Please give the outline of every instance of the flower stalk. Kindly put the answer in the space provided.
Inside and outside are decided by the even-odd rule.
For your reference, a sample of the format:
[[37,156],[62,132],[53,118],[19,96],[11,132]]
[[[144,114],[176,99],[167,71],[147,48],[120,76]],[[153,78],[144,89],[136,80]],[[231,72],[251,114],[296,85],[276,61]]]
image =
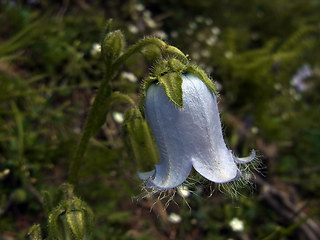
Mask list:
[[[170,55],[175,55],[179,58],[187,61],[187,57],[178,49],[165,43],[161,40],[153,37],[143,39],[127,49],[122,54],[123,42],[124,42],[122,33],[117,30],[106,34],[105,38],[102,42],[102,53],[107,56],[103,56],[106,66],[105,76],[99,87],[97,94],[91,107],[84,125],[84,129],[81,135],[80,141],[77,147],[74,155],[71,161],[68,182],[71,184],[75,185],[77,181],[79,173],[79,170],[83,162],[84,155],[86,151],[89,140],[97,131],[102,125],[105,122],[100,119],[105,119],[110,103],[115,96],[112,93],[110,82],[118,70],[125,61],[133,55],[137,53],[143,53],[143,49],[150,47],[160,49],[161,54],[159,57]],[[126,99],[133,105],[134,105],[133,101]]]

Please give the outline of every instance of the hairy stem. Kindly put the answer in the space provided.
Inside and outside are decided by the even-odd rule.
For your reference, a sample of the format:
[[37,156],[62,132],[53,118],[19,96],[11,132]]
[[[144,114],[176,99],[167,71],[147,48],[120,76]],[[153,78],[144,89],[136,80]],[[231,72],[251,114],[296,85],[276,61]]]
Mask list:
[[78,145],[74,156],[71,162],[70,171],[68,182],[73,185],[76,184],[78,177],[80,167],[82,164],[85,151],[86,151],[87,145],[91,136],[91,124],[94,120],[95,115],[97,111],[99,111],[100,106],[104,103],[111,93],[111,88],[109,82],[114,71],[110,67],[108,71],[108,68],[104,78],[98,90],[97,94],[89,112],[84,127],[79,144]]
[[[112,91],[109,83],[112,78],[114,74],[125,61],[130,57],[136,53],[140,52],[143,48],[149,45],[153,45],[163,50],[167,46],[162,40],[155,38],[146,38],[141,40],[137,43],[129,48],[116,60],[110,66],[106,61],[107,67],[105,77],[100,86],[85,123],[84,129],[82,133],[80,141],[75,152],[75,154],[71,161],[69,178],[68,181],[71,184],[75,185],[77,181],[79,173],[79,170],[83,162],[83,158],[90,138],[92,135],[92,124],[95,120],[96,114],[104,104],[107,104]],[[128,97],[121,94],[117,94],[113,96],[116,99],[120,99],[125,100],[129,102],[133,105],[135,105],[132,100]]]

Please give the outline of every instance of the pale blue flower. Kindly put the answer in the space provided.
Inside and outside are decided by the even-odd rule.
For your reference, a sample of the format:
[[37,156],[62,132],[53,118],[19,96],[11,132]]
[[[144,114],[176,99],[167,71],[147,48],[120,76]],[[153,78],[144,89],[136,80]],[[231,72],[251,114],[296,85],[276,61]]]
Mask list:
[[308,86],[306,82],[305,81],[307,78],[312,76],[313,74],[313,72],[309,64],[304,64],[303,66],[299,68],[296,74],[292,77],[291,81],[291,85],[299,92],[305,92],[308,88]]
[[169,99],[164,90],[163,86],[158,83],[152,84],[147,90],[145,101],[145,111],[147,122],[149,123],[160,153],[160,163],[155,166],[155,170],[143,173],[139,173],[140,178],[146,181],[147,187],[164,190],[176,187],[182,184],[188,177],[192,168],[209,180],[216,183],[224,183],[232,181],[238,178],[241,174],[236,164],[244,164],[252,161],[255,157],[254,150],[250,156],[245,158],[237,158],[227,148],[223,138],[216,97],[214,93],[208,89],[201,79],[191,74],[184,74],[182,77],[183,105],[182,109],[177,106]]

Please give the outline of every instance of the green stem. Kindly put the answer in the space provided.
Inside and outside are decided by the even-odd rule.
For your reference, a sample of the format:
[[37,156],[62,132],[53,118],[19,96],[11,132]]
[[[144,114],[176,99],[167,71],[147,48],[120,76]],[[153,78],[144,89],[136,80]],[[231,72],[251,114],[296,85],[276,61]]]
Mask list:
[[[71,162],[70,171],[68,182],[73,185],[75,185],[77,181],[80,168],[82,164],[84,155],[90,138],[92,135],[92,127],[95,120],[96,113],[100,110],[101,106],[107,103],[108,99],[112,92],[111,88],[109,83],[116,70],[130,57],[134,54],[141,51],[145,46],[150,45],[154,45],[158,47],[162,50],[167,46],[162,40],[155,38],[145,38],[126,50],[111,66],[108,63],[107,67],[107,71],[105,75],[105,78],[102,82],[99,88],[96,96],[88,115],[80,141],[78,145],[74,156]],[[123,99],[132,103],[132,100],[128,97],[123,97],[126,95],[119,94],[114,97]]]
[[136,105],[132,98],[127,95],[123,94],[119,92],[113,92],[109,98],[106,104],[106,106],[107,104],[109,108],[110,107],[114,101],[119,100],[129,103],[132,107],[136,107]]
[[139,52],[145,47],[149,45],[154,45],[158,47],[162,50],[163,49],[167,46],[163,41],[157,38],[151,37],[150,38],[146,38],[141,40],[126,50],[126,52],[121,55],[114,63],[113,65],[115,69],[118,69],[120,65],[124,63],[127,59],[136,53]]
[[88,115],[80,141],[77,147],[76,152],[71,162],[69,179],[68,182],[73,185],[76,184],[77,179],[79,170],[82,163],[83,157],[87,147],[87,145],[91,136],[91,124],[94,120],[95,115],[97,111],[99,111],[100,106],[104,103],[111,93],[111,88],[109,82],[114,71],[110,67],[106,73],[105,78],[102,82],[99,88],[96,96]]

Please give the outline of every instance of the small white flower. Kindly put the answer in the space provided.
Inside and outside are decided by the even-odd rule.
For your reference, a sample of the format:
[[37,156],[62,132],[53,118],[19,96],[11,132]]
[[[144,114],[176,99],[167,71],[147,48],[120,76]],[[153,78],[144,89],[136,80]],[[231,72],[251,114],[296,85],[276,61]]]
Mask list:
[[180,185],[182,186],[177,187],[178,194],[182,197],[184,198],[188,198],[190,195],[190,191],[187,186],[186,186]]
[[172,31],[170,34],[172,38],[177,38],[179,34],[178,33],[177,31]]
[[254,125],[251,129],[251,131],[253,134],[257,134],[259,132],[259,128],[255,126]]
[[123,113],[119,112],[113,112],[112,116],[115,122],[119,123],[119,124],[123,123],[124,119],[124,117]]
[[4,179],[10,172],[10,169],[5,169],[1,172],[0,173],[0,180]]
[[145,18],[144,20],[148,27],[152,28],[156,28],[157,27],[157,23],[151,18]]
[[151,18],[151,11],[147,10],[143,12],[143,17],[146,18]]
[[211,30],[212,34],[217,35],[219,35],[221,32],[220,28],[216,27],[215,27],[211,28]]
[[217,39],[218,40],[216,36],[213,36],[209,37],[206,41],[206,42],[209,46],[213,46],[217,43]]
[[145,8],[145,6],[141,3],[136,3],[134,7],[136,11],[139,11],[140,12],[144,10]]
[[161,30],[153,32],[153,34],[154,36],[163,40],[166,40],[168,38],[167,34],[163,31],[159,31]]
[[204,21],[204,17],[200,16],[197,16],[195,20],[196,20],[196,22],[202,23]]
[[93,43],[91,50],[91,55],[96,55],[100,53],[101,53],[101,45],[98,43]]
[[210,51],[208,49],[205,49],[201,50],[201,53],[202,57],[206,58],[210,57]]
[[180,223],[182,219],[181,220],[181,216],[175,213],[170,213],[168,220],[172,223],[176,223],[174,224]]
[[244,229],[244,225],[243,221],[237,218],[233,218],[229,223],[229,225],[233,231],[238,232],[242,232]]
[[304,65],[298,69],[297,73],[292,77],[291,81],[291,85],[299,92],[303,92],[307,90],[308,88],[308,86],[304,80],[313,75],[313,72],[309,64],[306,64]]
[[275,90],[279,91],[283,88],[282,87],[281,83],[275,83],[274,86]]
[[224,54],[227,59],[231,59],[233,56],[233,52],[231,51],[226,51],[225,54]]
[[124,71],[124,72],[121,73],[121,77],[133,83],[135,83],[139,80],[137,78],[133,73]]
[[189,22],[189,28],[195,30],[197,28],[197,24],[195,22],[191,22],[190,24]]
[[139,31],[139,29],[137,28],[138,27],[132,24],[131,24],[129,25],[128,26],[129,33],[130,32],[134,34],[138,33]]

